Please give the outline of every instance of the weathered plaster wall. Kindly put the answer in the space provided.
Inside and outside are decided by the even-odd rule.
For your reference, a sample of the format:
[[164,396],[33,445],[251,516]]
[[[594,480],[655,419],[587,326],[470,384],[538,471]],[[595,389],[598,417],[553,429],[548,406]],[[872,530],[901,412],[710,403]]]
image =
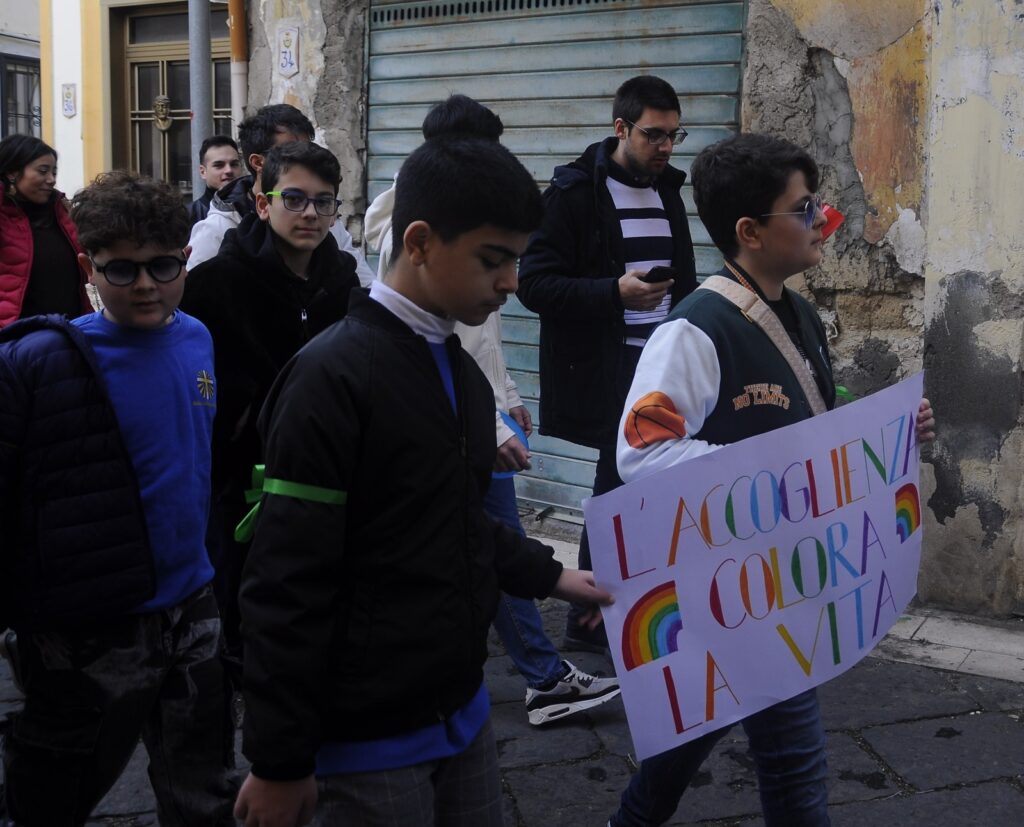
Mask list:
[[1020,367],[1024,329],[1024,243],[1017,202],[1024,186],[1024,4],[1017,0],[751,0],[744,91],[743,128],[782,134],[809,148],[823,169],[822,195],[848,215],[822,265],[806,275],[803,286],[836,326],[835,352],[840,380],[858,394],[874,390],[926,365],[926,387],[941,423],[936,446],[925,449],[924,486],[927,526],[919,594],[927,602],[973,612],[1000,614],[1024,608],[1024,525]]
[[1024,178],[1024,5],[1018,0],[935,0],[931,5],[930,100],[926,194],[926,243],[925,360],[928,387],[942,426],[931,462],[932,478],[926,505],[933,519],[927,528],[920,592],[925,600],[970,610],[1003,612],[1024,609],[1024,494],[1021,361],[1024,327],[1024,237],[1020,215]]
[[[247,114],[269,103],[289,103],[300,109],[315,124],[317,141],[338,155],[343,177],[340,194],[342,200],[341,215],[357,243],[362,239],[361,219],[365,209],[366,102],[365,93],[365,30],[370,0],[252,0],[249,5],[250,28],[249,103]],[[293,77],[285,77],[278,69],[276,61],[277,30],[291,26],[299,27],[301,36],[299,70]]]
[[828,0],[750,0],[742,128],[784,135],[809,149],[823,169],[822,195],[846,214],[847,221],[830,243],[822,266],[807,274],[803,284],[839,334],[832,344],[842,382],[858,395],[875,390],[920,367],[921,349],[924,241],[920,222],[926,99],[925,59],[927,39],[923,1],[866,0],[857,4]]

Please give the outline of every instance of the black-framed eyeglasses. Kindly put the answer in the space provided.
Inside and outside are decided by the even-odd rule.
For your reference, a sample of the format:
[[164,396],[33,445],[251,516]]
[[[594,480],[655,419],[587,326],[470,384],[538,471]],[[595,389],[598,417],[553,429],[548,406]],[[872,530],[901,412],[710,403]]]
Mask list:
[[296,212],[303,212],[311,202],[314,206],[316,213],[322,216],[335,216],[342,200],[326,195],[311,197],[302,191],[292,190],[272,191],[264,193],[267,197],[275,196],[280,197],[285,209]]
[[821,197],[817,195],[807,201],[802,210],[796,211],[762,214],[759,218],[788,215],[797,215],[802,216],[804,228],[809,229],[812,227],[818,212],[823,209],[823,202]]
[[660,129],[652,128],[645,128],[627,120],[626,123],[644,133],[647,139],[649,144],[657,146],[662,144],[666,139],[670,140],[673,145],[678,145],[682,143],[688,135],[688,132],[680,126],[677,130],[666,132]]
[[171,283],[179,277],[186,263],[186,259],[168,255],[162,255],[143,262],[125,259],[114,259],[102,265],[98,264],[90,258],[92,265],[96,271],[101,273],[109,284],[121,287],[130,285],[138,278],[141,268],[145,268],[147,272],[153,280],[159,283]]

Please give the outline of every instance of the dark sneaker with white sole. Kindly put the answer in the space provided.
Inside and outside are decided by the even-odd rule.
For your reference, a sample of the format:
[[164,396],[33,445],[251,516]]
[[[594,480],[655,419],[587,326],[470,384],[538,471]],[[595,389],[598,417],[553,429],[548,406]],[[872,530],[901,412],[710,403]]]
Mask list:
[[619,682],[617,678],[601,678],[590,675],[579,670],[568,661],[564,661],[569,672],[548,689],[527,688],[526,705],[530,724],[537,726],[559,720],[575,713],[601,705],[620,694]]

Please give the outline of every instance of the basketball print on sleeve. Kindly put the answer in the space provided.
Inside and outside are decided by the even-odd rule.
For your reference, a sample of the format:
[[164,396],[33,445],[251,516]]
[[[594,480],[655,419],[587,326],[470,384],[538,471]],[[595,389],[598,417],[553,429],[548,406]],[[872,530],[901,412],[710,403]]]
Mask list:
[[661,442],[686,438],[685,420],[678,412],[672,400],[665,394],[659,391],[653,391],[638,399],[632,406],[625,422],[625,436],[629,445],[635,449],[640,450]]

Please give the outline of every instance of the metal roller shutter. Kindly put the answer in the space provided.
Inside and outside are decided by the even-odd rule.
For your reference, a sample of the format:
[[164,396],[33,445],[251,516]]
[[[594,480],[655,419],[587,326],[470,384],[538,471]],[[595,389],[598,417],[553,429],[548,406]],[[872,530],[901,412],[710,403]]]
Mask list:
[[[671,83],[678,92],[689,138],[676,150],[674,164],[687,170],[695,152],[737,129],[745,1],[693,2],[686,0],[471,0],[467,2],[391,2],[372,0],[369,39],[368,194],[370,200],[388,187],[404,159],[421,141],[420,125],[431,105],[456,92],[475,97],[498,113],[505,126],[502,142],[519,157],[542,187],[547,183],[555,166],[575,159],[586,146],[611,134],[611,104],[616,87],[630,76],[650,71]],[[563,518],[579,519],[581,500],[590,495],[596,451],[536,434],[531,440],[534,468],[516,478],[519,497],[541,509],[554,507]],[[537,422],[539,321],[513,298],[503,312],[506,363]],[[709,273],[719,268],[721,259],[696,215],[688,186],[683,193],[690,215],[699,273]]]

